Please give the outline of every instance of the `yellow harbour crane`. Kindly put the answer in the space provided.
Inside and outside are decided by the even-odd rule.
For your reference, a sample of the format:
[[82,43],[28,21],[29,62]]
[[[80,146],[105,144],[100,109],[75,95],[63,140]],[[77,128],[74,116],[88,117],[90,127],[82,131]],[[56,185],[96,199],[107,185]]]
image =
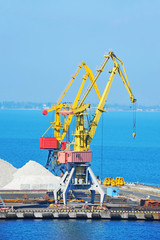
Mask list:
[[[63,201],[65,205],[67,202],[67,194],[70,189],[87,189],[91,191],[91,202],[94,202],[94,197],[95,191],[98,191],[100,195],[100,204],[102,204],[104,199],[105,194],[103,190],[97,180],[93,172],[90,167],[90,163],[92,162],[92,152],[90,148],[91,143],[96,131],[101,115],[105,110],[105,104],[112,84],[115,76],[117,72],[118,73],[129,95],[131,103],[135,103],[136,101],[132,92],[123,62],[114,53],[110,51],[106,56],[105,54],[105,59],[101,67],[97,69],[97,73],[95,77],[89,67],[83,62],[82,63],[57,103],[57,105],[48,110],[49,111],[44,110],[44,115],[51,111],[55,111],[55,121],[51,125],[54,129],[54,138],[50,138],[53,140],[53,145],[48,144],[48,147],[43,147],[43,144],[41,142],[41,148],[49,148],[49,156],[47,162],[55,162],[53,169],[60,165],[60,169],[63,173],[59,186],[54,190],[54,194],[55,200],[57,203],[59,194],[63,195]],[[83,79],[79,90],[73,104],[66,105],[66,103],[62,103],[62,100],[68,90],[82,67],[83,66],[86,71],[86,73]],[[89,123],[88,128],[85,127],[84,120],[84,116],[88,114],[87,111],[91,108],[91,104],[86,104],[85,101],[90,93],[93,86],[95,90],[99,100],[93,119],[90,119]],[[97,85],[97,80],[104,69],[110,58],[113,63],[113,69],[109,72],[110,76],[107,82],[101,97]],[[74,135],[74,149],[71,151],[69,147],[65,148],[62,142],[68,130],[72,119],[74,115],[76,118],[76,127]],[[86,91],[80,102],[79,101],[81,96],[85,81],[88,76],[91,83],[89,87]],[[67,115],[62,125],[60,118],[60,114]],[[133,133],[134,138],[136,133]],[[42,141],[44,140],[42,135]],[[61,134],[61,129],[63,130]]]

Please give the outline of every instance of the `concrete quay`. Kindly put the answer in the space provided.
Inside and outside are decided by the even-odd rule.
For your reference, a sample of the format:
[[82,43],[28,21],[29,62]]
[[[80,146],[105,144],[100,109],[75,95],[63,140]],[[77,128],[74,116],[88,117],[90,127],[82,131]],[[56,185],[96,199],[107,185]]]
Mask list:
[[6,210],[0,211],[0,220],[22,219],[85,219],[114,220],[134,220],[153,221],[160,221],[160,211],[141,211],[111,210],[78,210],[74,210],[46,209],[20,209],[16,210]]

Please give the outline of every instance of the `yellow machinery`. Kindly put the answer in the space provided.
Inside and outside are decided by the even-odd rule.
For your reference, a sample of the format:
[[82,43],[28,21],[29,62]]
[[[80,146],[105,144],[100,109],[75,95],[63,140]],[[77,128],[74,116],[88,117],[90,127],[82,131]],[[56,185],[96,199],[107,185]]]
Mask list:
[[124,178],[122,177],[116,177],[116,179],[115,179],[112,177],[106,177],[104,180],[103,184],[106,186],[121,186],[125,184]]
[[124,178],[122,177],[116,177],[116,181],[115,179],[116,183],[116,185],[117,185],[121,186],[125,184]]
[[115,178],[111,177],[106,177],[104,180],[103,184],[107,186],[111,185],[111,181]]

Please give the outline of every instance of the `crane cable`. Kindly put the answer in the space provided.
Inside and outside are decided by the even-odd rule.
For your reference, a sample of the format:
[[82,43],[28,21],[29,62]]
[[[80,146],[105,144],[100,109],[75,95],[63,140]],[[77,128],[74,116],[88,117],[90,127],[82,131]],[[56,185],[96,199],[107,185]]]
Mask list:
[[102,125],[101,132],[102,130],[101,137],[101,181],[103,177],[103,111],[102,113]]
[[136,135],[136,103],[137,102],[133,103],[133,135],[132,133],[134,139]]

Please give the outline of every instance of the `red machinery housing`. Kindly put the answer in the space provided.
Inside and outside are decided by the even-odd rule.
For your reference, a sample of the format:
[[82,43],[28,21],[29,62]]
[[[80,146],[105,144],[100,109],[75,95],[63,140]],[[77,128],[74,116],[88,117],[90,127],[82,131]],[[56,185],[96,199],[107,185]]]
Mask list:
[[[40,149],[58,149],[58,142],[56,138],[47,138],[41,137],[40,140]],[[66,149],[66,142],[61,142],[61,149]]]
[[40,149],[57,149],[58,147],[58,142],[56,138],[47,138],[41,137],[40,140]]

